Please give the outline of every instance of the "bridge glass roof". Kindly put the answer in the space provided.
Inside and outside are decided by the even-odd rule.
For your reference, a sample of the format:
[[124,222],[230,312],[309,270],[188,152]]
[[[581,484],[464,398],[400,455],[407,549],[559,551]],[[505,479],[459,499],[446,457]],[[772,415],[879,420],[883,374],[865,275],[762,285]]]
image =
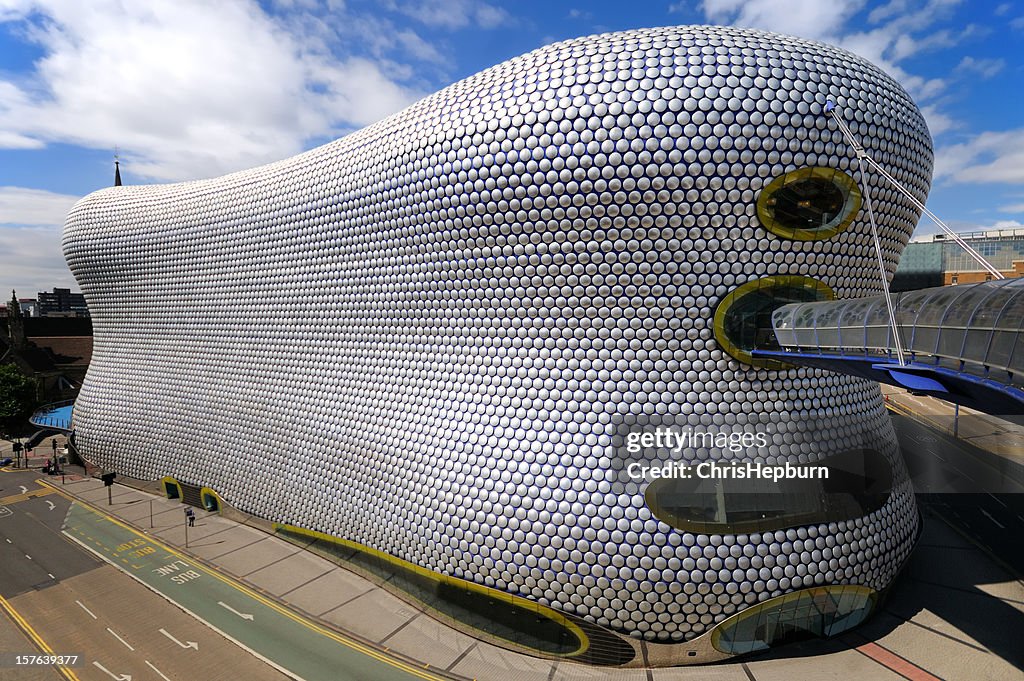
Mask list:
[[[1016,385],[1024,385],[1024,339],[1021,334],[1024,323],[1024,278],[999,280],[970,285],[940,287],[894,294],[893,299],[902,348],[913,355],[914,361],[929,362]],[[788,350],[814,350],[820,353],[854,354],[891,357],[896,351],[884,297],[873,298],[788,304],[774,311],[772,322],[779,344]]]

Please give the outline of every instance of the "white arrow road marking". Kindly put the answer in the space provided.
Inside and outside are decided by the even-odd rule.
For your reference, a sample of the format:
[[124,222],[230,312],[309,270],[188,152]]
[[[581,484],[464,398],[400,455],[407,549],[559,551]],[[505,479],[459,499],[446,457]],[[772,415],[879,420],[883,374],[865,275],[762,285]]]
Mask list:
[[980,508],[981,512],[987,517],[995,524],[1001,529],[1005,529],[1005,525],[996,520],[990,513],[983,508]]
[[254,620],[254,616],[252,614],[248,614],[242,613],[223,602],[218,600],[218,604],[240,617],[250,621]]
[[20,486],[21,492],[22,494],[26,494],[28,493],[28,489],[26,486],[22,485]]
[[55,505],[52,501],[48,500],[46,500],[46,504],[48,505],[48,510],[52,511],[53,510],[55,509]]
[[107,630],[110,633],[121,642],[130,650],[134,652],[136,650],[128,643],[115,632],[108,627]]
[[174,642],[178,645],[183,648],[193,648],[197,651],[199,648],[198,643],[193,641],[188,641],[187,643],[183,643],[177,639],[163,628],[159,629],[159,631],[168,638]]
[[161,677],[166,681],[172,681],[158,669],[147,660],[145,663],[152,669]]
[[81,601],[77,600],[76,599],[76,603],[87,613],[94,619],[97,619],[97,616],[88,609]]
[[114,673],[107,669],[101,664],[97,661],[94,661],[94,665],[102,671],[109,675],[113,679],[116,681],[132,681],[132,676],[128,674],[115,675]]

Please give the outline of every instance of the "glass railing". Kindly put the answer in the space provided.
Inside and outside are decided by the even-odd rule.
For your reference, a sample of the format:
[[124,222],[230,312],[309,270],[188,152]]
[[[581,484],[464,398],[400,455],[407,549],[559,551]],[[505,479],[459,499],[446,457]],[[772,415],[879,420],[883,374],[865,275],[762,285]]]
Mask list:
[[29,419],[30,423],[41,428],[46,428],[68,432],[72,431],[72,414],[75,400],[67,400],[59,402],[46,405],[37,409]]

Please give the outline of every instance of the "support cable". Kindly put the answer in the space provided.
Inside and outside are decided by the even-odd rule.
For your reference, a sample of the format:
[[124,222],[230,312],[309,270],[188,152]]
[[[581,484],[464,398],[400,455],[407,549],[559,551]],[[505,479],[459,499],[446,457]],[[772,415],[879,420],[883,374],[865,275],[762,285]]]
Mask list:
[[895,312],[888,284],[886,269],[872,207],[870,194],[863,165],[867,155],[863,148],[856,140],[849,129],[839,115],[833,102],[828,102],[824,110],[835,119],[842,133],[855,152],[858,160],[858,182],[862,188],[862,194],[867,211],[880,272],[880,280],[888,313],[893,342],[896,352],[898,364],[903,367],[907,364],[904,354]]
[[834,102],[826,102],[826,110],[836,121],[848,143],[858,152],[858,159],[866,162],[912,203],[916,207],[926,215],[952,240],[980,264],[982,268],[996,279],[1005,279],[1004,275],[990,263],[974,248],[926,207],[917,197],[868,154],[864,150],[853,137],[852,133],[842,120],[837,111]]

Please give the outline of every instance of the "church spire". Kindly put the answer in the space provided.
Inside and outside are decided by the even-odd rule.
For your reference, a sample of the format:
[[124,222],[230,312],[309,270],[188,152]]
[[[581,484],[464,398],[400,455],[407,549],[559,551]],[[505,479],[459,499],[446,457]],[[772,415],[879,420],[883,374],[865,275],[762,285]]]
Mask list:
[[24,320],[19,301],[14,290],[12,290],[12,298],[8,306],[8,330],[11,348],[19,351],[24,349],[25,345]]

